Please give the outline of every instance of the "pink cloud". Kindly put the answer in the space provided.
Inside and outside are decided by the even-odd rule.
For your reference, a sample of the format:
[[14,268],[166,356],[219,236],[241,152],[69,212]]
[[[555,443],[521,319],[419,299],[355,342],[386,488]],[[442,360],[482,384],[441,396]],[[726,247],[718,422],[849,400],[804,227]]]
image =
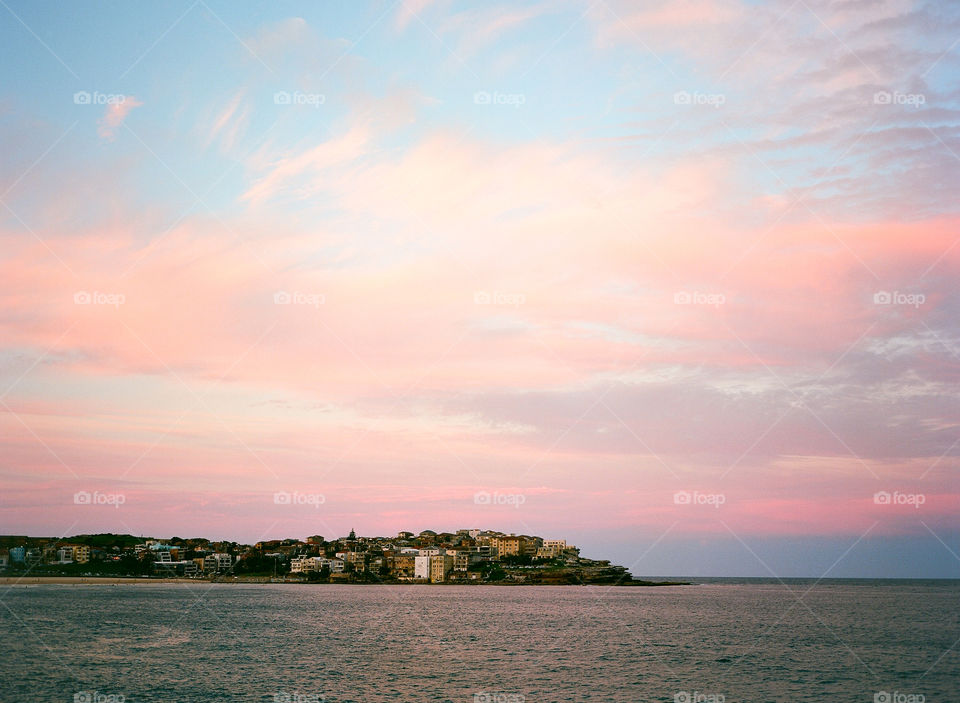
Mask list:
[[130,112],[135,108],[144,104],[133,96],[120,96],[117,100],[108,103],[103,115],[98,121],[98,134],[102,139],[111,140],[114,138],[116,130],[123,124]]

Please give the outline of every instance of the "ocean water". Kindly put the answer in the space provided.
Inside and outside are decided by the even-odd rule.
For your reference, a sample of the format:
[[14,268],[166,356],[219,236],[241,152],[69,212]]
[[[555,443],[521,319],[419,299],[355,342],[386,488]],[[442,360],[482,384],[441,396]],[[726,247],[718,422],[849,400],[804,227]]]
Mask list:
[[450,701],[466,703],[530,703],[542,701],[670,701],[692,703],[788,701],[910,703],[960,701],[960,581],[776,581],[714,579],[683,587],[633,588],[583,587],[407,586],[174,584],[0,586],[0,701],[107,703],[146,701],[291,701],[295,702]]

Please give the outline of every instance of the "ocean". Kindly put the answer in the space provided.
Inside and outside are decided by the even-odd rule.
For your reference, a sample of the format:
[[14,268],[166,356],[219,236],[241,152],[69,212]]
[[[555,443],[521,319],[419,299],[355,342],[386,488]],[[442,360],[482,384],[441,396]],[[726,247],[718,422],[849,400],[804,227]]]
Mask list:
[[672,701],[676,703],[715,703],[741,701],[920,703],[960,701],[960,581],[696,579],[696,585],[652,588],[481,586],[421,586],[182,584],[0,586],[0,701],[100,703],[248,701],[291,702],[453,701],[459,703],[527,703],[554,701]]

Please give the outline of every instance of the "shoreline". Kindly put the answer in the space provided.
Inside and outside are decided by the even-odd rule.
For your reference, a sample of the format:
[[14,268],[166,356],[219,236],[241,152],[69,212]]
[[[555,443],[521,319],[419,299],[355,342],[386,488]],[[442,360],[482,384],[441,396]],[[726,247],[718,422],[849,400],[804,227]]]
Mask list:
[[537,587],[555,586],[567,587],[600,586],[622,588],[694,585],[690,582],[655,582],[641,581],[636,583],[604,584],[557,584],[511,583],[446,582],[442,583],[386,582],[378,583],[312,583],[304,581],[274,581],[268,578],[210,580],[183,578],[160,578],[76,576],[0,576],[0,585],[11,586],[44,585],[123,585],[178,584],[283,585],[300,585],[315,586],[336,585],[359,586],[412,586],[416,585],[439,586],[480,586]]

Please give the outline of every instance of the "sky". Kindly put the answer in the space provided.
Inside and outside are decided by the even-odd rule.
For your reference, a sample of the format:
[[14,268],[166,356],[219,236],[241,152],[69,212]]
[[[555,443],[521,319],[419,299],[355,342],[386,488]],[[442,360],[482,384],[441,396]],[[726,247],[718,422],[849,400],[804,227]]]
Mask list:
[[654,4],[614,0],[493,3],[438,0],[354,3],[61,3],[2,0],[0,15],[0,533],[54,536],[106,532],[241,540],[482,528],[568,539],[587,556],[623,563],[637,576],[960,577],[960,40],[960,6],[912,0],[666,0]]

